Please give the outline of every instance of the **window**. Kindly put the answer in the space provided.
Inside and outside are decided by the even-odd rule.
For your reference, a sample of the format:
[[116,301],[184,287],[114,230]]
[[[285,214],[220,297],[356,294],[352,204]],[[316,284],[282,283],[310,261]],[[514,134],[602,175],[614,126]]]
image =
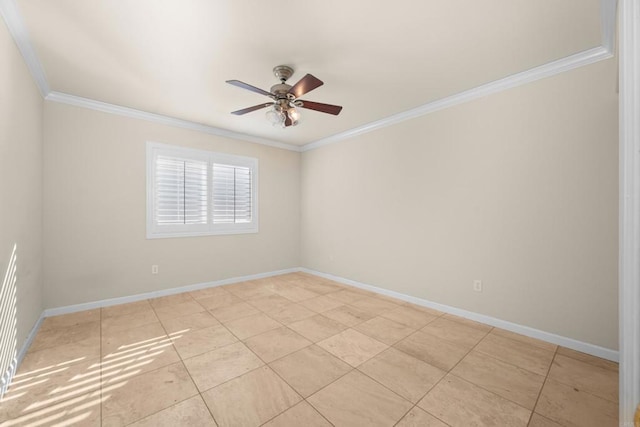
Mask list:
[[147,238],[226,234],[253,233],[258,232],[257,199],[257,159],[148,142],[147,147]]

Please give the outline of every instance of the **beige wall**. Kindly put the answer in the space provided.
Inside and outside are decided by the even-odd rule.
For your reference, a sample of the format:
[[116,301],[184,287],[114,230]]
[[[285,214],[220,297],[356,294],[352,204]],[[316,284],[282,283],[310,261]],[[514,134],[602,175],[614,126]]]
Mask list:
[[[300,264],[300,153],[220,137],[55,103],[45,102],[45,139],[44,162],[45,196],[44,247],[45,299],[47,307],[56,307],[148,292],[169,288],[295,267]],[[146,240],[146,140],[259,158],[259,234],[155,239]],[[151,264],[159,264],[159,275],[151,275]]]
[[[490,316],[613,349],[617,349],[617,262],[618,176],[616,62],[610,59],[348,140],[302,154],[302,266]],[[472,280],[483,279],[484,293],[473,293]]]
[[0,20],[0,282],[4,279],[15,244],[17,259],[16,289],[17,307],[17,349],[21,347],[42,311],[42,123],[43,101],[19,52],[4,23]]

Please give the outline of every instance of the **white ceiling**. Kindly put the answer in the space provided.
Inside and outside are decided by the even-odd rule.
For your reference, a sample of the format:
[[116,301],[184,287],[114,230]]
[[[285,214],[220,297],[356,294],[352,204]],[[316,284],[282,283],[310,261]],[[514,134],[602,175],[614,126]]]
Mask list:
[[[528,69],[601,45],[600,0],[401,0],[389,1],[343,0],[306,1],[176,0],[16,0],[33,48],[42,65],[50,90],[191,121],[232,131],[296,145],[307,144]],[[228,112],[269,101],[266,97],[225,84],[225,80],[237,79],[267,90],[277,81],[270,70],[281,63],[296,69],[291,84],[309,72],[326,83],[302,99],[341,105],[344,111],[337,117],[304,109],[301,125],[284,129],[271,127],[261,110],[242,116],[233,116]]]

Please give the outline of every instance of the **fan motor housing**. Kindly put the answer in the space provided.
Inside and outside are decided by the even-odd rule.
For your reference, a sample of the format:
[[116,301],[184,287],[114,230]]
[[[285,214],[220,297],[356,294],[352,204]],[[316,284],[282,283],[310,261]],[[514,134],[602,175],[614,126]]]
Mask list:
[[273,85],[270,89],[271,93],[275,94],[278,98],[285,98],[287,97],[287,93],[290,89],[293,86],[284,83],[280,83],[280,84]]

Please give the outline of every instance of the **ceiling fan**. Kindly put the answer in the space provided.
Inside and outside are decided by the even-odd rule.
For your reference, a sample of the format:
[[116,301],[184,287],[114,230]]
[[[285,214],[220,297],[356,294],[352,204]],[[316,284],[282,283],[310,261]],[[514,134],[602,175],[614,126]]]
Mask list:
[[323,82],[309,73],[292,86],[285,83],[290,78],[294,71],[291,67],[283,65],[274,67],[273,71],[274,75],[280,80],[280,83],[272,86],[269,92],[237,80],[228,80],[226,83],[267,96],[274,101],[264,103],[232,112],[231,114],[237,115],[241,115],[264,108],[271,107],[266,114],[267,118],[274,126],[279,125],[283,127],[293,126],[297,124],[300,118],[299,108],[304,108],[338,116],[343,107],[339,106],[309,101],[298,99],[303,95],[323,85]]

